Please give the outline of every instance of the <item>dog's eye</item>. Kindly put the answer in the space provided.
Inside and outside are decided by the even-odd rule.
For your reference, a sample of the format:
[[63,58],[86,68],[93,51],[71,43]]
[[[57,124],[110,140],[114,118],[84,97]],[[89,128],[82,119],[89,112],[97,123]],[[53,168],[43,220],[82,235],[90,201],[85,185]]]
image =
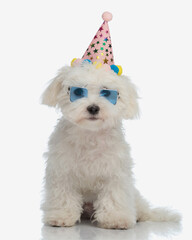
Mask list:
[[111,94],[110,91],[111,90],[101,90],[100,94],[105,97],[107,97]]
[[110,102],[115,105],[117,101],[118,94],[119,93],[115,90],[102,89],[100,92],[100,96],[103,97],[104,97]]
[[83,89],[81,88],[77,88],[74,90],[74,94],[77,96],[82,96],[83,94]]
[[75,87],[71,87],[70,90],[70,101],[73,102],[77,100],[88,96],[88,90],[85,88]]

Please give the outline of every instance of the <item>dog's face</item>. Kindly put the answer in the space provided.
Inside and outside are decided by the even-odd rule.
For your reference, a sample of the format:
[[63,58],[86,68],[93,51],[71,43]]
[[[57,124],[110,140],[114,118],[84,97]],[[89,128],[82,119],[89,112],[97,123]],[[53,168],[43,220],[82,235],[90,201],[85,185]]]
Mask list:
[[45,91],[42,98],[42,103],[50,106],[59,107],[65,118],[71,122],[83,128],[95,131],[112,127],[119,123],[123,119],[131,119],[137,116],[138,114],[137,94],[134,86],[127,77],[118,75],[112,71],[107,71],[103,69],[97,69],[94,65],[86,64],[84,66],[68,67],[63,67],[59,72],[58,76],[53,80]]

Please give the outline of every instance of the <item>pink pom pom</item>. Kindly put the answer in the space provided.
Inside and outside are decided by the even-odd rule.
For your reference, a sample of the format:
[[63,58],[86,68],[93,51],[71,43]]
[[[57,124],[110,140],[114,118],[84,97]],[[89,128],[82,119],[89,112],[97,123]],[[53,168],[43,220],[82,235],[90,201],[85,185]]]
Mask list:
[[104,12],[102,15],[103,20],[107,22],[111,21],[113,16],[110,12]]

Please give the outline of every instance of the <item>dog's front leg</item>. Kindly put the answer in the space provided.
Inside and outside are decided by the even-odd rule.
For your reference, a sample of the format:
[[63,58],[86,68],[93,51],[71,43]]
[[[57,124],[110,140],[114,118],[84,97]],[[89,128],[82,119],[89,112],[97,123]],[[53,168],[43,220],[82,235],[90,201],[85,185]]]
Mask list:
[[130,187],[125,187],[128,183],[119,179],[120,180],[115,179],[117,180],[111,180],[107,185],[105,184],[103,188],[98,195],[98,197],[94,204],[95,214],[95,218],[99,225],[99,227],[105,228],[120,229],[126,229],[130,228],[134,226],[136,222],[136,216],[133,191],[130,185]]
[[55,175],[54,180],[54,184],[49,184],[49,179],[45,185],[45,198],[41,208],[43,211],[43,222],[46,224],[53,226],[73,226],[80,218],[82,210],[82,196],[70,185],[70,181],[61,181],[61,179],[57,179]]

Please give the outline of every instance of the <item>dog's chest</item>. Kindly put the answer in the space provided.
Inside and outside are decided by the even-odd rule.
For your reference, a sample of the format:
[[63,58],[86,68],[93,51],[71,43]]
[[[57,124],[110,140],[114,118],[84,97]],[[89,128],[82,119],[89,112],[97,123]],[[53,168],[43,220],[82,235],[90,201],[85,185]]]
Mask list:
[[57,137],[57,144],[56,149],[60,148],[61,154],[61,161],[58,166],[62,166],[62,171],[69,176],[73,176],[76,180],[74,181],[78,184],[80,184],[87,189],[95,188],[95,186],[99,187],[107,180],[115,175],[118,175],[122,168],[122,153],[125,152],[123,138],[121,132],[117,129],[104,130],[99,132],[94,132],[88,131],[74,127],[66,129],[65,127],[60,133],[61,138],[59,140]]
[[106,155],[110,154],[111,150],[114,146],[114,142],[110,137],[103,133],[99,134],[100,133],[94,133],[87,135],[83,135],[76,138],[74,146],[76,150],[77,156],[77,161],[79,161],[79,157],[81,161],[89,161],[97,159]]
[[85,135],[78,136],[75,141],[73,147],[73,158],[74,162],[73,169],[73,174],[76,176],[83,187],[87,187],[89,189],[96,188],[100,187],[103,183],[109,176],[113,175],[118,172],[118,168],[117,163],[118,153],[116,145],[116,140],[108,133],[104,132],[104,133],[94,133],[87,136]]

